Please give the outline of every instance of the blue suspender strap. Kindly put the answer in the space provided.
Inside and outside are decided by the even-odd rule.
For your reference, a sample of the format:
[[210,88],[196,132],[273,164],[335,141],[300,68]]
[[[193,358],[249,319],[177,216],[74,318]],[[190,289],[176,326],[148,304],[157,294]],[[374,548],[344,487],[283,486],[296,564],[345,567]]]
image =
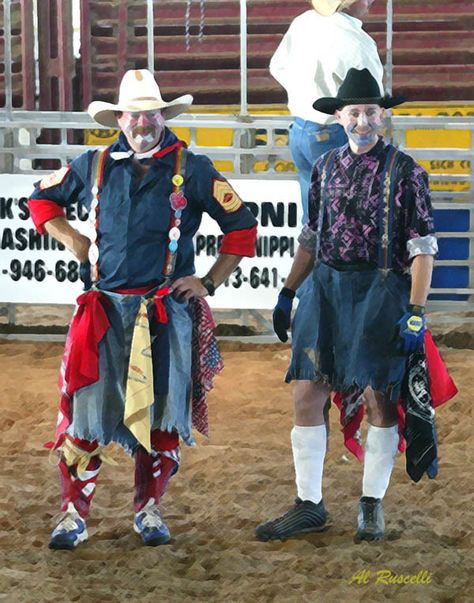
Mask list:
[[187,205],[187,201],[184,195],[184,185],[185,181],[187,153],[186,149],[184,145],[177,148],[175,156],[175,161],[174,174],[172,178],[172,191],[170,198],[171,210],[169,228],[169,241],[165,256],[164,264],[162,274],[166,279],[171,278],[175,270],[175,266],[177,257],[178,243],[180,236],[179,227],[181,223],[182,212]]
[[320,201],[316,239],[315,259],[318,260],[321,236],[323,225],[324,215],[327,203],[327,196],[328,176],[330,173],[334,164],[338,148],[336,148],[327,153],[325,160],[323,164],[321,173],[320,196]]
[[400,151],[391,145],[387,156],[382,176],[382,187],[381,196],[379,204],[379,229],[378,258],[378,268],[385,270],[392,269],[392,251],[394,203],[396,180],[395,175]]

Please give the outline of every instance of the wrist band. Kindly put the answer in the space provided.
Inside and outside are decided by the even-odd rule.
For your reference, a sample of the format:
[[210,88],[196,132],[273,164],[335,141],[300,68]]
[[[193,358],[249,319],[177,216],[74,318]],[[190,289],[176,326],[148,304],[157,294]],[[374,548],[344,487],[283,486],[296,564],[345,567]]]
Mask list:
[[294,299],[296,293],[293,290],[286,287],[283,287],[280,292],[280,296],[281,295],[290,299]]
[[408,312],[409,312],[418,316],[424,316],[425,314],[425,306],[413,304],[409,304],[408,307]]
[[207,289],[208,293],[209,296],[213,296],[215,293],[216,288],[215,284],[213,280],[210,276],[206,276],[200,279],[200,280],[203,286]]

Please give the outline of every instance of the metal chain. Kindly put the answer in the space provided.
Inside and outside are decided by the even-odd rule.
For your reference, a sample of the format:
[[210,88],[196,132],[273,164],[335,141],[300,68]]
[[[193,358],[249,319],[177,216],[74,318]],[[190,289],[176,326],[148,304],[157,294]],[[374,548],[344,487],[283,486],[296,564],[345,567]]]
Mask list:
[[200,0],[200,18],[199,27],[198,42],[202,42],[204,36],[204,32],[205,10],[205,0]]
[[190,50],[190,27],[192,0],[187,0],[186,6],[185,17],[185,40],[186,50]]
[[[191,35],[190,31],[191,23],[191,16],[192,6],[193,0],[187,0],[186,4],[185,17],[185,42],[186,50],[189,50],[191,45]],[[200,14],[199,24],[198,41],[202,42],[204,35],[205,11],[205,0],[199,0]]]

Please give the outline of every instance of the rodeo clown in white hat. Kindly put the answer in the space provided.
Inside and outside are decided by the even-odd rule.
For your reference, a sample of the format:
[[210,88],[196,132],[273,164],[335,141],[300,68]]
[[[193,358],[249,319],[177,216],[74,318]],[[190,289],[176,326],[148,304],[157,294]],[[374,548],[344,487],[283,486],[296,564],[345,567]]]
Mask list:
[[[159,512],[159,503],[170,478],[180,465],[179,438],[189,445],[194,444],[192,426],[207,434],[207,394],[211,379],[223,366],[211,331],[214,325],[205,297],[214,295],[215,289],[227,279],[243,257],[255,255],[256,220],[226,180],[216,171],[208,157],[193,154],[167,127],[165,123],[188,109],[193,99],[189,94],[165,103],[152,73],[146,69],[126,71],[121,83],[118,104],[93,101],[87,111],[101,125],[122,130],[117,141],[104,150],[90,150],[37,184],[29,202],[32,219],[40,233],[46,232],[65,245],[79,261],[85,292],[79,296],[67,340],[61,372],[61,399],[54,448],[59,451],[62,515],[51,536],[49,547],[55,549],[72,549],[88,538],[86,523],[101,463],[108,460],[103,448],[111,442],[118,442],[135,460],[134,528],[146,545],[155,546],[170,542],[170,533]],[[207,274],[195,277],[193,238],[206,211],[219,223],[223,236],[218,257]],[[65,210],[76,203],[89,213],[89,236],[78,233],[65,218]]]

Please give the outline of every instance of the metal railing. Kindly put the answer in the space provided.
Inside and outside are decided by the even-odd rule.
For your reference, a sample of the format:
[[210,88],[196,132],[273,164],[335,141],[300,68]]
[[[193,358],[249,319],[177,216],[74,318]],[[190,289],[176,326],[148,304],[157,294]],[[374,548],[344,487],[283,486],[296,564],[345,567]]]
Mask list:
[[[232,163],[232,170],[220,170],[227,178],[283,179],[297,179],[297,174],[287,169],[291,164],[291,155],[288,146],[282,143],[292,119],[288,116],[247,116],[243,118],[235,116],[189,114],[174,119],[169,125],[173,128],[184,128],[189,131],[190,147],[194,152],[207,154],[213,161],[226,161]],[[410,148],[406,151],[417,160],[448,160],[462,162],[463,168],[459,173],[438,173],[431,177],[453,189],[432,192],[434,209],[464,210],[469,212],[470,231],[445,231],[436,233],[439,238],[460,238],[469,239],[469,257],[465,259],[437,260],[437,266],[466,266],[469,271],[468,286],[461,288],[432,289],[431,293],[470,296],[462,301],[431,302],[432,308],[473,309],[474,300],[474,117],[446,117],[392,116],[390,120],[391,137],[402,150],[406,150],[406,133],[411,130],[439,130],[441,134],[449,130],[470,131],[471,148]],[[4,173],[23,174],[36,173],[40,175],[50,170],[41,169],[42,162],[55,159],[64,164],[88,149],[88,145],[67,143],[72,138],[82,136],[82,131],[103,129],[85,113],[78,113],[11,111],[0,111],[0,171]],[[232,145],[204,146],[197,144],[198,132],[207,129],[233,130]],[[43,129],[59,131],[59,144],[53,144],[37,142]],[[454,183],[461,186],[462,190],[455,190]]]
[[[282,146],[279,138],[282,131],[287,131],[291,121],[290,116],[268,116],[260,115],[243,117],[199,114],[180,115],[169,123],[171,128],[185,128],[190,130],[190,148],[197,153],[205,153],[213,160],[234,160],[234,170],[226,174],[234,176],[257,177],[262,174],[245,167],[246,163],[241,161],[242,157],[270,160],[269,172],[278,178],[281,172],[273,170],[274,160],[292,160],[288,146]],[[42,173],[20,160],[59,159],[65,163],[91,147],[84,144],[68,144],[68,131],[99,130],[107,129],[92,120],[85,112],[12,111],[0,110],[0,134],[2,143],[8,133],[13,139],[0,147],[0,156],[4,173]],[[471,148],[408,148],[409,154],[416,159],[432,160],[449,158],[471,162],[470,174],[438,174],[437,178],[448,182],[452,180],[472,182],[474,168],[472,160],[474,156],[474,117],[404,116],[391,116],[391,137],[402,150],[406,150],[406,131],[417,129],[440,130],[469,130],[471,134]],[[234,133],[232,146],[201,146],[196,143],[198,129],[232,129]],[[60,140],[58,144],[38,143],[37,139],[43,129],[60,131]],[[465,197],[469,195],[452,192],[449,197]],[[262,132],[266,135],[266,141],[261,137]],[[7,168],[8,160],[11,167]]]
[[[196,153],[206,153],[213,161],[225,160],[233,162],[233,169],[224,175],[235,177],[261,177],[261,173],[251,171],[249,161],[265,159],[271,162],[268,171],[274,176],[288,178],[288,174],[281,175],[274,167],[275,160],[292,160],[288,147],[279,145],[276,139],[279,131],[287,131],[290,123],[289,116],[262,116],[241,118],[228,116],[191,114],[173,119],[169,124],[171,128],[190,129],[190,148]],[[86,113],[68,112],[15,111],[11,114],[0,109],[0,168],[3,173],[45,173],[40,170],[34,169],[30,163],[34,160],[59,159],[63,165],[91,147],[84,144],[68,144],[71,131],[98,130],[107,130],[95,122]],[[197,131],[206,129],[231,129],[233,133],[233,146],[201,146],[197,144]],[[36,142],[43,129],[59,131],[60,139],[59,144],[52,144]],[[256,139],[256,133],[266,133],[267,141],[262,143],[262,138]]]

